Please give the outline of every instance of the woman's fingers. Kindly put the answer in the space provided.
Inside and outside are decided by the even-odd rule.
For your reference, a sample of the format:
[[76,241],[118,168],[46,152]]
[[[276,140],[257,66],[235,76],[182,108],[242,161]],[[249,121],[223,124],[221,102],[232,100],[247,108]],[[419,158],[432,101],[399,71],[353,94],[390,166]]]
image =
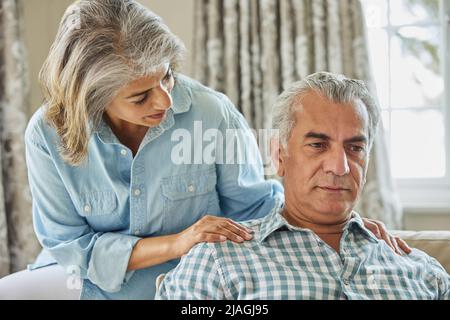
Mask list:
[[208,215],[204,217],[199,221],[192,227],[190,228],[194,234],[196,238],[195,242],[210,242],[225,241],[221,239],[223,238],[218,238],[218,236],[222,236],[229,240],[237,243],[241,243],[250,240],[254,237],[252,236],[253,230],[249,229],[238,223],[230,219],[226,218],[211,216]]
[[252,230],[245,227],[234,222],[230,220],[227,220],[223,226],[223,227],[239,236],[244,239],[246,240],[250,240],[253,237],[251,233],[253,232]]
[[381,234],[379,230],[379,228],[377,224],[367,219],[364,219],[364,223],[365,227],[369,229],[378,239],[381,239]]
[[398,250],[398,248],[394,242],[391,236],[387,231],[384,225],[378,221],[374,220],[365,219],[364,222],[365,226],[379,239],[385,241],[392,250],[398,254],[401,254]]
[[394,245],[396,253],[400,255],[402,255],[402,253],[398,244],[398,237],[393,236],[389,236],[391,237],[391,243]]
[[397,253],[394,245],[391,240],[391,236],[385,231],[385,229],[380,227],[379,230],[379,231],[381,235],[381,239],[385,241],[392,250]]
[[202,242],[222,242],[228,239],[227,238],[227,237],[220,234],[212,233],[206,233],[202,235],[204,236],[203,237]]
[[406,254],[410,254],[412,251],[411,247],[402,239],[401,238],[397,238],[397,242],[399,246]]
[[205,233],[210,233],[210,232],[222,235],[226,237],[228,239],[234,242],[238,242],[239,243],[244,242],[244,238],[239,235],[239,234],[232,231],[231,231],[222,225],[220,224],[219,224],[215,226],[215,228],[209,230],[205,230]]
[[224,236],[228,239],[234,242],[241,243],[247,240],[251,240],[253,237],[251,233],[254,231],[241,225],[237,223],[230,219],[211,216],[207,216],[209,217],[205,217],[200,225],[200,230],[202,234],[208,234],[212,233],[216,234],[220,234]]

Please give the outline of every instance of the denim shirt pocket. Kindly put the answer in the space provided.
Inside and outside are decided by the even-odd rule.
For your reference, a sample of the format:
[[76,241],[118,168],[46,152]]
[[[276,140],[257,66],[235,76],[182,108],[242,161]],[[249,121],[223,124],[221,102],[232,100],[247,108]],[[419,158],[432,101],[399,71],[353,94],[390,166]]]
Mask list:
[[191,172],[164,178],[161,185],[161,191],[164,203],[164,208],[163,229],[165,233],[173,233],[180,232],[194,223],[203,216],[210,213],[208,210],[212,207],[211,203],[219,202],[216,190],[217,179],[215,170],[206,170]]
[[117,206],[117,201],[115,193],[111,190],[96,190],[87,192],[80,194],[79,209],[80,214],[85,217],[89,217],[98,216],[108,215],[114,213]]

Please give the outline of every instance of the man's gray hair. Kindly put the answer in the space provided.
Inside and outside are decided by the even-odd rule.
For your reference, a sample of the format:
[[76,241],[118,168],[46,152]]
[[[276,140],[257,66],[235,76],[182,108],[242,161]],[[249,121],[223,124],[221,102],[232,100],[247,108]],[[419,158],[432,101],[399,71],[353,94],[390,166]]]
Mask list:
[[313,91],[335,103],[355,103],[361,100],[367,109],[369,120],[369,151],[372,146],[379,122],[380,114],[378,106],[363,81],[348,78],[343,75],[326,72],[319,72],[308,76],[302,80],[294,83],[278,97],[274,105],[272,113],[272,126],[279,135],[280,143],[286,152],[289,138],[296,123],[295,111],[297,106],[301,105],[303,97],[309,92]]

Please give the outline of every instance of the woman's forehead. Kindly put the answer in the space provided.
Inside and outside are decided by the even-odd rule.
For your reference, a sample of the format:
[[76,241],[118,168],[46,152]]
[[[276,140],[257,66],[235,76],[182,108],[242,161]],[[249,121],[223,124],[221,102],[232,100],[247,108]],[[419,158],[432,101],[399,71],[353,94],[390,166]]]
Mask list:
[[147,89],[158,84],[161,80],[166,74],[169,68],[169,64],[168,63],[156,68],[154,72],[148,75],[142,76],[133,80],[123,87],[121,91],[129,93],[131,91],[138,91],[142,89]]

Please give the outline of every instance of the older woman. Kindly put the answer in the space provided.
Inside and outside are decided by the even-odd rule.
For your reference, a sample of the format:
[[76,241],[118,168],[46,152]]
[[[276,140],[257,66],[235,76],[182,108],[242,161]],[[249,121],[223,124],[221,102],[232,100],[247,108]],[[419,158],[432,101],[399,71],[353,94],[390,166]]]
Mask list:
[[[177,130],[182,129],[195,135],[185,151],[193,150],[204,141],[195,134],[194,127],[200,123],[203,131],[211,130],[225,137],[228,129],[248,129],[247,123],[225,96],[175,72],[184,52],[183,45],[153,13],[132,0],[80,0],[69,7],[63,18],[55,41],[40,74],[46,102],[32,117],[25,134],[26,152],[33,203],[34,226],[39,241],[46,250],[30,269],[0,281],[0,292],[14,298],[150,299],[154,297],[156,276],[175,267],[179,258],[198,242],[230,241],[241,242],[252,239],[251,232],[232,220],[247,220],[265,215],[284,194],[279,182],[264,180],[262,165],[254,137],[239,134],[240,144],[246,146],[244,163],[213,161],[175,161],[174,148],[177,142]],[[82,286],[76,285],[79,276]],[[371,221],[365,223],[376,227]]]

